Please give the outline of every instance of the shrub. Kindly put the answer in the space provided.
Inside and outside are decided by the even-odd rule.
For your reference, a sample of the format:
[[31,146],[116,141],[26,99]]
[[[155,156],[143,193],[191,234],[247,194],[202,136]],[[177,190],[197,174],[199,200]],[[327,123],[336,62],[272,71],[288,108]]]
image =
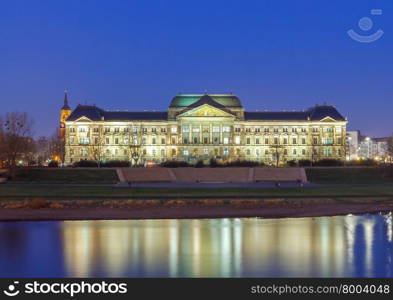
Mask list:
[[348,162],[346,162],[346,165],[351,166],[375,166],[379,163],[375,160],[371,159],[367,159],[363,160],[364,159],[360,160],[352,160]]
[[291,160],[287,161],[287,166],[292,167],[294,167],[298,165],[297,161],[295,160]]
[[302,159],[298,161],[298,165],[301,167],[305,167],[310,166],[312,165],[312,161],[307,159]]
[[40,198],[34,198],[32,199],[27,201],[27,205],[26,203],[27,208],[36,209],[45,208],[49,206],[50,205],[49,201],[44,200],[46,199]]
[[130,167],[130,162],[125,160],[109,160],[111,161],[106,161],[101,163],[101,166],[104,167]]
[[75,162],[73,165],[73,167],[98,167],[98,165],[96,161],[88,160],[80,160],[79,162]]
[[216,159],[215,158],[211,158],[209,162],[210,167],[218,167],[219,165]]
[[57,161],[52,161],[54,160],[50,161],[48,164],[48,167],[55,168],[59,167],[59,165]]
[[232,167],[252,167],[263,166],[264,164],[265,163],[255,161],[243,160],[237,160],[225,164],[225,166]]
[[190,166],[187,162],[183,161],[177,161],[171,160],[173,161],[166,161],[161,163],[162,168],[163,167],[170,168],[185,167],[189,167]]
[[198,160],[194,167],[197,168],[203,168],[204,167],[204,163],[203,160]]
[[341,166],[343,165],[343,161],[335,159],[323,159],[314,163],[314,166]]

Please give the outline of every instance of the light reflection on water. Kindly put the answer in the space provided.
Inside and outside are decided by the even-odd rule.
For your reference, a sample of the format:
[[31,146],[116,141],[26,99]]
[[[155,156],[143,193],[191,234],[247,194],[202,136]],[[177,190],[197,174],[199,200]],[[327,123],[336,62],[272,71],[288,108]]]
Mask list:
[[392,257],[392,215],[345,216],[289,219],[255,219],[156,220],[78,221],[56,222],[0,222],[0,276],[65,276],[82,277],[97,276],[120,277],[124,276],[137,277],[334,277],[385,277],[391,277],[393,268]]

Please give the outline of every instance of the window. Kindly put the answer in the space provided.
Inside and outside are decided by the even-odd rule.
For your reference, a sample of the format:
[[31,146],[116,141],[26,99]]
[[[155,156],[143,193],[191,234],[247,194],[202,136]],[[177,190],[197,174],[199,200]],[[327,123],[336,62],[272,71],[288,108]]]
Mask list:
[[246,127],[245,132],[251,132],[251,128],[247,128]]
[[165,138],[162,138],[161,140],[161,144],[165,144],[166,142]]
[[183,150],[183,154],[184,156],[188,156],[189,155],[189,151],[187,150]]
[[256,156],[259,156],[260,154],[260,150],[258,149],[256,149]]
[[70,130],[71,133],[75,133],[75,128],[73,127],[71,127]]
[[99,132],[99,128],[98,127],[94,127],[93,130],[94,133],[98,133]]
[[171,127],[171,133],[177,133],[177,127]]
[[107,144],[110,144],[110,139],[107,137],[105,140],[106,145]]
[[304,149],[302,149],[302,155],[306,155],[306,150]]
[[306,139],[304,138],[302,138],[302,143],[303,145],[306,144]]
[[323,130],[324,133],[328,133],[333,132],[333,128],[329,127],[324,127]]
[[331,156],[332,154],[332,149],[330,148],[325,148],[323,151],[324,155],[327,156]]
[[118,155],[118,149],[115,149],[115,155]]
[[161,149],[161,156],[164,157],[165,155],[165,149]]
[[250,138],[247,138],[246,140],[246,144],[250,144],[251,142],[250,143]]
[[117,138],[114,139],[115,143],[115,144],[119,144],[119,139]]
[[147,133],[147,128],[142,128],[142,132],[145,133]]
[[331,137],[323,137],[322,140],[322,144],[325,145],[332,145],[333,143],[333,138]]
[[269,142],[268,138],[265,138],[265,143],[266,145],[270,143]]
[[230,132],[230,126],[224,126],[223,128],[223,132]]
[[119,133],[119,127],[115,127],[114,131],[115,133]]
[[176,149],[172,149],[171,152],[172,156],[176,156]]
[[156,133],[157,129],[155,127],[151,129],[152,133]]
[[138,145],[138,139],[135,135],[133,138],[133,143],[134,145]]
[[260,139],[258,138],[256,138],[256,142],[254,143],[259,144],[260,144]]
[[288,155],[288,153],[287,149],[284,149],[283,153],[285,154],[283,155]]
[[223,143],[226,144],[230,143],[229,142],[229,138],[228,137],[224,137],[223,139]]
[[166,133],[166,128],[161,128],[161,133]]
[[241,133],[241,128],[237,128],[239,127],[235,128],[235,132],[239,133],[240,131]]
[[70,137],[70,144],[74,144],[75,142],[75,138],[74,137]]
[[315,133],[319,132],[319,129],[315,127],[313,129],[312,127],[312,132]]
[[296,155],[297,153],[297,149],[293,149],[293,155]]
[[123,155],[128,155],[128,151],[125,149],[124,148]]
[[269,132],[269,128],[264,128],[264,132],[267,133]]
[[107,155],[110,155],[111,154],[109,149],[107,149],[106,152]]
[[99,142],[99,140],[96,136],[94,139],[94,144],[96,144],[96,146]]
[[235,144],[240,144],[240,136],[235,136]]
[[123,131],[126,133],[129,132],[129,128],[128,127],[124,127]]
[[267,154],[268,156],[269,152],[266,148],[265,153],[266,156]]
[[83,147],[80,151],[81,156],[87,156],[88,154],[88,150],[87,149],[83,149]]
[[336,133],[341,133],[342,132],[342,128],[339,126],[337,126],[336,129]]
[[251,155],[251,150],[249,149],[247,149],[246,152],[247,155]]
[[217,138],[216,136],[213,140],[215,144],[218,144],[219,142],[218,136]]
[[208,138],[206,137],[204,137],[203,142],[204,140],[204,144],[208,144]]
[[224,148],[223,153],[224,155],[228,155],[229,153],[229,152],[228,148]]
[[314,137],[313,140],[313,144],[316,145],[318,144],[318,138]]
[[209,152],[208,148],[204,148],[204,153],[206,154],[210,153]]
[[172,145],[175,145],[176,143],[176,138],[172,138],[171,141]]
[[337,139],[337,144],[341,145],[342,143],[342,139],[343,138],[339,137]]
[[192,132],[197,133],[201,132],[200,131],[200,128],[198,127],[193,127],[192,130]]
[[109,127],[105,127],[104,131],[106,132],[104,133],[109,133],[110,132],[110,128]]
[[274,138],[274,144],[277,144],[275,145],[279,144],[279,142],[278,138]]
[[274,131],[273,129],[274,133],[278,133],[279,129],[278,131],[278,128],[274,128]]
[[156,150],[154,148],[152,151],[152,156],[156,156]]
[[338,149],[337,151],[337,155],[340,156],[341,156],[341,149]]
[[142,139],[142,144],[146,144],[146,138],[144,136]]
[[292,139],[292,144],[297,144],[297,139],[295,138]]
[[145,149],[144,148],[142,152],[144,156],[145,155],[147,154],[147,150]]
[[296,133],[297,132],[297,128],[293,127],[292,130],[293,133]]
[[196,137],[193,138],[193,143],[196,144],[198,143],[198,138]]
[[260,128],[255,128],[255,132],[258,133],[260,132]]
[[74,155],[74,150],[72,149],[70,149],[70,155]]
[[124,144],[127,145],[129,144],[129,139],[130,138],[126,137],[124,139]]
[[217,126],[213,126],[212,128],[212,132],[217,132],[215,133],[220,132],[220,128]]
[[152,138],[152,144],[156,144],[156,138]]
[[286,133],[288,132],[288,128],[283,128],[283,132]]
[[132,128],[134,133],[138,132],[138,131],[137,127],[134,127]]
[[288,143],[288,139],[286,138],[283,139],[283,144],[287,144]]
[[182,128],[182,132],[187,132],[188,134],[189,130],[189,126],[183,126]]
[[86,132],[87,131],[86,127],[79,127],[79,132]]
[[307,132],[306,128],[301,128],[301,132],[305,133],[306,132]]

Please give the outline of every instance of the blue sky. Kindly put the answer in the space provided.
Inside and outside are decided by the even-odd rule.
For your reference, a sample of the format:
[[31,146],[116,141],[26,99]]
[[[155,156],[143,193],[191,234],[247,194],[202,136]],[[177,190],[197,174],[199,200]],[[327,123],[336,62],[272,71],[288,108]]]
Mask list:
[[[36,135],[48,135],[54,132],[63,98],[63,89],[68,88],[72,108],[79,103],[95,104],[107,109],[150,110],[166,110],[172,97],[178,93],[233,93],[239,96],[247,110],[278,110],[305,109],[318,103],[334,104],[349,120],[349,129],[360,129],[365,135],[382,136],[393,133],[391,117],[393,109],[393,1],[363,1],[310,0],[282,1],[278,0],[210,1],[147,0],[143,1],[70,0],[42,1],[2,0],[0,4],[0,94],[1,111],[29,111],[35,118]],[[353,40],[346,34],[350,28],[365,36],[382,29],[385,34],[374,43],[360,43]],[[361,17],[371,17],[374,26],[366,32],[357,27]],[[381,8],[383,15],[370,15],[370,9]]]

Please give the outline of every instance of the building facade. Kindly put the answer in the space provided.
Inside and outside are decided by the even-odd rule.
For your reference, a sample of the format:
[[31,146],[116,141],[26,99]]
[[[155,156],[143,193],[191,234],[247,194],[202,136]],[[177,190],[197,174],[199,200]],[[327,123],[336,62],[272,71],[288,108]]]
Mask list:
[[281,164],[291,160],[308,159],[314,161],[326,158],[345,159],[346,145],[346,128],[347,120],[331,105],[316,106],[304,111],[278,112],[263,111],[251,112],[245,111],[238,97],[232,94],[220,95],[213,94],[187,95],[181,94],[173,98],[167,111],[158,112],[154,111],[135,112],[123,111],[106,111],[96,106],[78,105],[64,121],[65,163],[69,164],[82,160],[106,161],[111,160],[127,160],[135,164],[172,160],[185,161],[192,163],[202,160],[206,162],[212,158],[223,161],[244,160],[260,161],[269,164]]

